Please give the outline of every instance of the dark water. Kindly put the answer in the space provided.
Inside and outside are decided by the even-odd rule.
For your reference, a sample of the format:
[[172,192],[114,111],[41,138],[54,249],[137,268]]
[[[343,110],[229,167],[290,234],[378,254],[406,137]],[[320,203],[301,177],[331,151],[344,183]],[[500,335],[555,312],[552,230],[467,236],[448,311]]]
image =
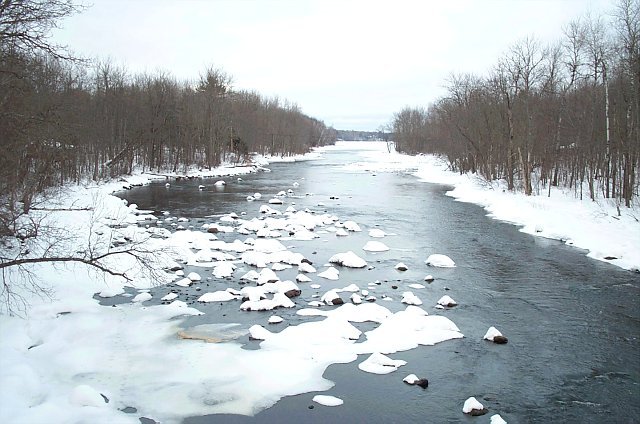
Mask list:
[[[457,202],[445,195],[447,187],[419,182],[410,175],[394,173],[347,172],[341,165],[362,160],[357,151],[329,151],[322,160],[270,166],[272,172],[243,176],[241,183],[229,176],[223,191],[212,187],[216,179],[173,182],[169,190],[161,183],[134,189],[122,195],[142,209],[167,210],[174,216],[186,216],[197,229],[203,222],[214,222],[213,215],[247,212],[247,219],[258,215],[258,207],[279,191],[291,188],[293,180],[300,183],[294,198],[288,198],[281,210],[294,201],[296,207],[335,214],[342,220],[352,219],[363,227],[363,232],[340,238],[328,233],[313,241],[288,241],[284,244],[312,259],[319,271],[331,255],[351,249],[376,267],[372,270],[341,270],[339,282],[322,281],[320,292],[305,288],[296,303],[303,306],[315,294],[354,283],[363,288],[376,279],[382,283],[374,295],[389,294],[395,302],[378,301],[393,311],[405,308],[399,301],[404,290],[411,290],[423,300],[426,311],[451,317],[466,338],[389,355],[409,363],[389,375],[374,375],[357,370],[357,362],[329,366],[324,376],[336,383],[327,393],[344,399],[344,405],[333,408],[310,404],[315,392],[289,397],[252,417],[221,415],[188,418],[185,423],[248,422],[361,423],[420,422],[489,422],[489,416],[498,412],[508,423],[591,422],[640,423],[640,275],[585,257],[584,252],[557,242],[522,234],[515,226],[488,219],[479,206]],[[188,326],[211,322],[263,322],[271,313],[241,313],[236,302],[197,305],[206,315],[189,319]],[[396,235],[380,239],[392,249],[375,255],[360,250],[369,238],[366,230],[377,227]],[[432,269],[423,262],[432,253],[446,253],[458,263],[456,269]],[[490,410],[485,417],[468,417],[462,413],[462,404],[473,395]],[[505,345],[495,345],[481,339],[490,326],[496,326],[510,341]],[[401,379],[411,372],[430,380],[426,390],[404,384]],[[460,305],[444,312],[432,309],[438,299],[448,293]],[[211,281],[201,284],[210,291],[238,286],[236,279],[229,281]],[[295,316],[295,310],[277,311],[291,326],[309,319]],[[180,299],[193,301],[201,294],[185,288]],[[263,194],[261,201],[249,203],[245,198],[256,191]],[[279,272],[280,279],[294,279],[295,269]],[[402,274],[392,267],[402,260],[410,269]],[[425,283],[426,289],[412,290],[406,286],[413,282]],[[429,273],[437,279],[428,285],[421,280]],[[259,348],[259,343],[246,341],[245,348]],[[243,235],[220,235],[230,241]],[[196,188],[200,183],[208,187],[201,192]],[[246,269],[234,273],[239,278]]]

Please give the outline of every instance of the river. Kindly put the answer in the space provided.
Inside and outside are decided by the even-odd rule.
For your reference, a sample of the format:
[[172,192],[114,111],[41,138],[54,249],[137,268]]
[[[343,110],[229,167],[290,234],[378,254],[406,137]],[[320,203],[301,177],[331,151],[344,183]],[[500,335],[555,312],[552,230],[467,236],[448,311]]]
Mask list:
[[[293,197],[288,197],[281,209],[294,202],[297,209],[307,208],[358,222],[366,231],[338,239],[330,233],[312,241],[289,241],[285,242],[321,266],[334,253],[352,250],[376,267],[370,270],[345,270],[333,285],[324,281],[320,292],[353,283],[363,287],[375,280],[381,281],[376,296],[390,295],[394,302],[378,301],[393,311],[404,309],[399,299],[409,283],[422,283],[427,287],[412,291],[424,301],[423,308],[431,314],[443,314],[455,322],[465,337],[392,355],[409,363],[390,375],[371,375],[357,369],[358,362],[331,365],[323,376],[336,383],[329,393],[346,401],[339,407],[312,406],[314,392],[288,397],[252,417],[236,415],[214,415],[185,419],[185,423],[249,422],[362,423],[421,422],[489,422],[488,416],[498,412],[508,423],[591,422],[640,422],[640,275],[585,257],[583,252],[560,242],[522,234],[516,226],[489,219],[481,207],[456,201],[445,194],[449,187],[421,182],[408,173],[348,171],[345,165],[366,159],[356,149],[329,150],[319,160],[271,164],[271,171],[242,176],[242,182],[228,176],[226,187],[215,189],[212,180],[173,181],[168,189],[163,182],[135,188],[120,195],[143,209],[170,211],[172,215],[188,217],[195,228],[221,214],[246,212],[248,218],[259,215],[258,207],[277,192],[291,188],[294,181],[300,182]],[[240,322],[250,324],[260,313],[238,311],[238,303],[195,305],[207,314],[187,319],[187,325],[215,322]],[[396,234],[382,239],[392,250],[375,254],[362,251],[362,247],[369,239],[366,229],[377,228]],[[473,395],[490,410],[486,417],[469,417],[462,414],[462,404]],[[456,261],[456,269],[428,268],[423,261],[432,253],[444,253]],[[496,326],[510,341],[505,345],[496,345],[482,339],[489,326]],[[402,378],[410,372],[429,379],[428,389],[402,384]],[[446,293],[458,302],[458,307],[440,311],[432,307]],[[292,310],[277,312],[291,325],[306,321]],[[296,303],[303,305],[319,291],[304,289]],[[264,195],[261,201],[247,202],[246,197],[258,191]],[[284,270],[280,279],[295,279],[295,270]],[[245,340],[245,349],[259,349],[259,342]],[[393,266],[403,261],[409,270],[399,273]],[[427,273],[436,278],[430,285],[422,280]],[[219,287],[233,286],[233,281],[222,281]],[[238,234],[218,235],[232,241]],[[367,324],[358,324],[360,330],[368,330]],[[200,293],[190,293],[192,303]]]

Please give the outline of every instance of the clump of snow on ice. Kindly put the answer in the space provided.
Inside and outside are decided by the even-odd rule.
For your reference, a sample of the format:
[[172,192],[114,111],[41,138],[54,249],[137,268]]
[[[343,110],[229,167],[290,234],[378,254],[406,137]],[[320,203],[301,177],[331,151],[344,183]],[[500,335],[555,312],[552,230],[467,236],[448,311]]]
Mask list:
[[190,272],[187,276],[187,278],[193,282],[202,280],[201,279],[201,277],[198,273],[194,272]]
[[404,292],[403,295],[401,302],[410,305],[422,305],[422,301],[415,295],[411,292]]
[[233,263],[229,262],[218,262],[214,268],[212,274],[217,278],[224,278],[232,276],[234,271],[236,267]]
[[336,291],[341,292],[357,292],[360,290],[358,286],[355,284],[351,284],[347,286],[340,289],[336,289]]
[[338,302],[343,304],[342,300],[339,295],[335,289],[332,289],[323,294],[320,301],[324,302],[329,305],[333,305],[337,303]]
[[507,423],[499,414],[495,414],[490,417],[490,424],[507,424]]
[[74,388],[69,397],[69,400],[71,404],[79,406],[104,407],[106,404],[105,400],[99,392],[90,386],[86,385],[79,385]]
[[296,276],[296,281],[301,283],[306,282],[310,282],[312,281],[311,278],[310,278],[304,274],[301,273]]
[[344,228],[348,231],[355,232],[360,232],[361,230],[360,226],[357,223],[353,221],[345,221],[343,224]]
[[378,241],[368,241],[363,248],[363,250],[371,252],[379,252],[388,251],[389,249],[390,248],[383,243]]
[[343,228],[338,228],[335,233],[336,236],[347,236],[349,235],[347,231]]
[[329,267],[329,268],[322,272],[318,274],[318,276],[329,280],[338,280],[339,278],[339,272],[336,268],[332,267]]
[[374,352],[364,361],[359,364],[358,368],[366,372],[377,374],[387,374],[397,370],[401,366],[406,365],[407,362],[403,360],[394,360],[383,354],[378,352]]
[[351,302],[356,305],[358,305],[362,303],[362,298],[357,293],[353,293],[350,298]]
[[268,322],[270,324],[275,324],[283,322],[285,320],[281,317],[276,315],[271,315],[273,316],[269,317]]
[[426,259],[425,263],[430,266],[448,268],[455,267],[455,262],[449,257],[445,255],[441,254],[432,254]]
[[104,298],[109,298],[114,297],[121,294],[125,292],[123,287],[121,286],[116,286],[102,290],[98,295],[99,297]]
[[251,339],[258,340],[266,340],[272,333],[268,330],[263,327],[263,326],[257,324],[252,326],[249,329],[249,336]]
[[443,306],[452,307],[457,305],[457,302],[453,300],[450,296],[446,295],[445,295],[438,300],[437,304]]
[[177,293],[168,293],[168,294],[162,297],[161,300],[164,301],[168,301],[176,299],[178,297]]
[[386,236],[387,235],[383,230],[377,229],[370,229],[368,233],[369,237],[376,238],[382,238]]
[[198,302],[214,302],[221,301],[219,302],[234,300],[240,297],[236,294],[234,294],[229,291],[225,290],[226,291],[218,291],[204,294],[198,298]]
[[352,251],[347,251],[349,252],[335,254],[329,259],[329,263],[334,263],[345,267],[358,268],[363,268],[367,266],[367,262],[363,259],[358,256]]
[[152,295],[151,294],[147,292],[142,292],[144,293],[140,293],[133,298],[132,301],[133,302],[140,303],[151,299],[152,297]]
[[315,395],[312,400],[313,401],[324,406],[332,406],[330,407],[342,405],[345,402],[341,399],[333,396],[325,395]]
[[319,284],[311,284],[309,287],[313,289],[317,289],[321,288],[321,285]]
[[411,288],[417,289],[421,289],[425,288],[425,286],[421,284],[417,283],[412,283],[408,285]]

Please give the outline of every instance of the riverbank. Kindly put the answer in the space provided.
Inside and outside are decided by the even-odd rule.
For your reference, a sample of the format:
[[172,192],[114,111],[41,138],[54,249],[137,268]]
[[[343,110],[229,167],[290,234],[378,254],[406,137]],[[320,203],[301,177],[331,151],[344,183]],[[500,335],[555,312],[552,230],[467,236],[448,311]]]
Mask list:
[[[541,194],[532,196],[507,191],[503,181],[487,182],[474,175],[463,175],[449,170],[446,161],[431,155],[408,156],[398,153],[383,142],[358,142],[358,148],[367,150],[367,160],[350,166],[354,170],[374,172],[410,172],[422,181],[454,186],[447,194],[459,201],[481,205],[490,217],[519,226],[521,231],[532,235],[561,241],[569,245],[589,251],[586,256],[640,273],[640,205],[636,199],[632,208],[620,207],[611,199],[577,199],[575,190],[552,188],[549,196],[545,187]],[[339,142],[334,146],[328,146],[315,150],[347,149],[353,146],[348,142]]]

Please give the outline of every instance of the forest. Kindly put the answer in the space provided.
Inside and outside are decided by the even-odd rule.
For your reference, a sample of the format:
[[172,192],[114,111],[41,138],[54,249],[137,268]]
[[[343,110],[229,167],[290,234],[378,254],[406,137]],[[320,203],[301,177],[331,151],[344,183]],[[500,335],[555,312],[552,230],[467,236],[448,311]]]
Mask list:
[[0,235],[13,234],[16,217],[28,213],[37,194],[68,183],[103,179],[130,173],[136,168],[146,171],[184,172],[191,167],[211,169],[226,161],[244,164],[251,152],[269,155],[290,155],[308,152],[311,147],[335,142],[336,132],[322,122],[304,114],[297,105],[278,98],[267,98],[254,91],[234,90],[232,76],[215,67],[205,68],[197,81],[179,81],[169,73],[133,74],[107,60],[91,60],[75,57],[67,48],[50,42],[50,32],[65,17],[82,12],[83,8],[70,0],[0,0],[0,140],[2,151],[0,158]]
[[410,154],[431,153],[445,156],[453,169],[462,173],[471,172],[489,181],[504,180],[509,190],[520,191],[526,194],[551,194],[550,188],[559,186],[573,189],[580,198],[611,198],[629,208],[639,193],[638,168],[640,160],[640,6],[639,0],[620,0],[607,16],[586,16],[571,22],[563,28],[564,38],[546,46],[533,36],[515,42],[497,61],[487,75],[452,74],[447,82],[446,95],[425,107],[406,107],[394,115],[392,125],[397,149]]

